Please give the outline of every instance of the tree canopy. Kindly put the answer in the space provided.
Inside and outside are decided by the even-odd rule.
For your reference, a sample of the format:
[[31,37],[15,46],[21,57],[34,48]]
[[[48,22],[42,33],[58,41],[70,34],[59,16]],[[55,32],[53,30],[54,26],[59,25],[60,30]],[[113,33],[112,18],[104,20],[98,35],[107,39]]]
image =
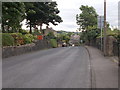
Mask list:
[[[62,22],[62,21],[61,17],[58,15],[60,11],[59,11],[57,7],[57,3],[55,2],[36,2],[32,3],[25,3],[26,7],[26,13],[27,23],[30,27],[30,30],[32,26],[33,27],[37,25],[38,26],[40,26],[40,30],[42,30],[42,25],[45,24],[49,26],[49,23],[52,23],[54,25],[59,25],[57,24]],[[30,7],[28,6],[32,6],[32,8]],[[31,30],[30,31],[31,33]]]
[[77,24],[84,30],[87,30],[88,28],[88,27],[97,25],[97,16],[98,16],[95,10],[91,5],[91,7],[82,5],[79,9],[80,9],[82,13],[76,15]]
[[101,30],[97,29],[97,16],[98,16],[95,9],[91,6],[92,7],[90,7],[86,5],[87,6],[82,5],[79,9],[81,10],[81,13],[76,15],[76,20],[78,25],[79,25],[82,32],[81,33],[81,40],[83,40],[85,42],[91,43],[89,42],[94,39],[100,35],[100,31]]
[[7,32],[11,31],[13,32],[17,32],[21,26],[21,22],[25,19],[27,20],[26,24],[27,24],[29,28],[30,26],[30,33],[32,33],[32,27],[35,28],[37,27],[35,26],[40,26],[40,30],[42,29],[42,25],[45,24],[46,24],[48,27],[51,22],[54,25],[59,25],[57,24],[62,22],[62,21],[61,17],[58,15],[60,11],[59,11],[57,7],[57,3],[55,2],[3,2],[2,7],[3,12],[2,19],[2,24],[3,32],[7,31]]
[[21,23],[23,20],[25,16],[25,7],[24,3],[20,2],[3,2],[2,5],[2,25],[3,31],[4,33],[7,29],[8,33],[9,31],[12,32],[17,32],[17,30],[21,27]]

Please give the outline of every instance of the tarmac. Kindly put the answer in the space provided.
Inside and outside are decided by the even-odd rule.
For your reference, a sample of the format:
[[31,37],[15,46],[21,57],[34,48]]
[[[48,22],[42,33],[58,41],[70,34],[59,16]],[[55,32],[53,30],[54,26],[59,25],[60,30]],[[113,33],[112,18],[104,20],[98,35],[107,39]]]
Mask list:
[[105,57],[101,51],[96,48],[89,46],[85,46],[89,53],[91,65],[91,78],[92,76],[91,81],[92,85],[90,86],[93,88],[119,88],[119,86],[120,86],[118,82],[118,78],[120,75],[118,72],[120,71],[118,71],[119,69],[117,59],[116,61],[114,57]]

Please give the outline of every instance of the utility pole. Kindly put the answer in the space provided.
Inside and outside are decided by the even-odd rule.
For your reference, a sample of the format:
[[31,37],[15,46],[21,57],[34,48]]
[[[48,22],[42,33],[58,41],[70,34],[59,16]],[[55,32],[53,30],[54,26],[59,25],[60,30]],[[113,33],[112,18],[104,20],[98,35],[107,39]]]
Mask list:
[[102,31],[104,27],[104,16],[99,16],[97,17],[98,19],[98,27],[101,31],[101,52],[103,49],[103,39],[102,36],[103,38]]
[[102,27],[103,29],[102,25],[103,21],[102,23],[102,16],[100,16],[100,21],[101,25],[100,23],[101,35],[101,52],[102,50],[102,45],[103,47],[102,42]]
[[104,0],[104,55],[106,56],[107,55],[106,48],[107,50],[106,45],[106,40],[107,38],[106,33],[107,29],[106,20],[106,0]]

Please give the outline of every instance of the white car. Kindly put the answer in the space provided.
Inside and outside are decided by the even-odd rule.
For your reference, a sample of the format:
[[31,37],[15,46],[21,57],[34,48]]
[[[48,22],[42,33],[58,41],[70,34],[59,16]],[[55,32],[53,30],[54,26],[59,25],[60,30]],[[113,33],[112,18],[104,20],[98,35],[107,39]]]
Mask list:
[[76,45],[72,44],[73,47]]
[[68,44],[64,43],[63,42],[62,47],[67,47],[67,45]]

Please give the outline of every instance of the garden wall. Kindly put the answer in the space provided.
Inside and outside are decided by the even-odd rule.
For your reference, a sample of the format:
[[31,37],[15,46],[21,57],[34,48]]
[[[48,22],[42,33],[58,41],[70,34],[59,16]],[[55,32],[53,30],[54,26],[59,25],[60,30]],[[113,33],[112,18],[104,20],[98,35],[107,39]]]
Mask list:
[[40,40],[36,41],[34,43],[30,44],[29,44],[18,46],[11,46],[3,47],[2,50],[2,58],[5,58],[18,55],[30,52],[44,49],[48,48],[52,48],[51,47],[50,43],[46,40]]
[[[106,47],[107,56],[113,56],[114,54],[113,50],[114,52],[114,42],[118,41],[112,36],[108,36],[107,39],[106,44],[107,42]],[[89,45],[96,47],[101,50],[101,39],[99,38],[95,39],[97,40],[91,40],[91,44]],[[103,42],[102,43],[102,52],[103,50]],[[102,40],[103,41],[103,38]]]

